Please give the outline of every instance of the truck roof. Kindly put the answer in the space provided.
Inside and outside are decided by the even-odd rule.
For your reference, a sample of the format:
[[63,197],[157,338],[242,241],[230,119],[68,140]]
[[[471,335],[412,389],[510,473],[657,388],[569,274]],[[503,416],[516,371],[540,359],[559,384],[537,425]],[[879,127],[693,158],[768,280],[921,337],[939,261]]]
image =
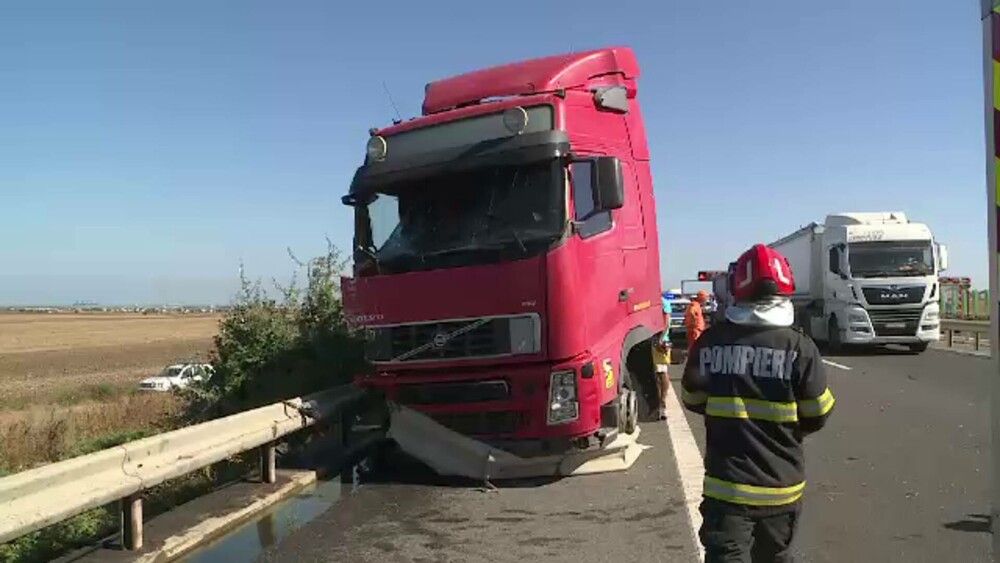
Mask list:
[[491,98],[535,94],[582,86],[595,77],[612,74],[622,74],[626,80],[639,77],[638,63],[632,50],[627,47],[613,47],[598,50],[552,56],[492,67],[432,82],[426,85],[422,112],[427,115],[482,101]]
[[841,226],[873,224],[907,224],[908,220],[904,212],[844,212],[828,215],[825,222],[827,227],[834,226]]

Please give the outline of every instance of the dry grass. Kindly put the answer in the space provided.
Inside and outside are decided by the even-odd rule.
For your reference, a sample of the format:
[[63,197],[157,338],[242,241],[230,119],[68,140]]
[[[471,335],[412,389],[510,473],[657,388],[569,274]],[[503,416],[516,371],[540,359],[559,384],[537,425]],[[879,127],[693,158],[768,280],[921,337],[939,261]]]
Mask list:
[[218,324],[219,317],[207,315],[171,315],[149,316],[122,314],[0,314],[0,409],[21,409],[40,404],[73,402],[73,397],[88,398],[87,393],[81,394],[80,389],[110,388],[117,390],[132,388],[143,378],[154,375],[168,363],[186,359],[207,359]]
[[140,394],[135,391],[139,380],[157,373],[168,363],[186,359],[207,359],[218,324],[218,316],[102,314],[3,314],[0,318],[0,471],[14,471],[65,458],[97,448],[106,440],[158,432],[171,427],[183,406],[178,398],[169,394]]
[[0,469],[14,472],[37,465],[71,457],[97,449],[89,445],[114,436],[128,435],[132,437],[155,433],[169,428],[183,407],[182,400],[171,394],[142,394],[136,393],[105,402],[88,402],[68,407],[37,407],[24,411],[0,413]]

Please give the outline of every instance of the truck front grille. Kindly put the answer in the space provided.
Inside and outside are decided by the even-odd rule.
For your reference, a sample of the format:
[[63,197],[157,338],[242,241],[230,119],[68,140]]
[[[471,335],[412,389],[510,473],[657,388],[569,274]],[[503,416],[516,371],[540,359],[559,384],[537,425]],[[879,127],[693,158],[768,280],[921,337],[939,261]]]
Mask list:
[[874,328],[875,336],[916,336],[923,310],[919,309],[892,309],[868,310]]
[[510,390],[507,382],[503,380],[445,383],[434,383],[414,385],[401,385],[397,391],[397,400],[403,404],[448,404],[496,401],[508,399],[510,395]]
[[479,435],[495,435],[513,434],[518,430],[522,419],[520,413],[509,411],[489,411],[485,412],[463,413],[432,414],[431,418],[444,426],[462,434],[474,436]]
[[375,362],[408,362],[491,357],[536,353],[540,351],[540,321],[538,315],[522,315],[506,317],[487,317],[475,319],[448,320],[367,328],[366,334],[368,359]]
[[863,287],[862,291],[867,302],[872,305],[892,305],[915,304],[920,303],[923,299],[926,288],[925,284],[915,286],[883,287]]

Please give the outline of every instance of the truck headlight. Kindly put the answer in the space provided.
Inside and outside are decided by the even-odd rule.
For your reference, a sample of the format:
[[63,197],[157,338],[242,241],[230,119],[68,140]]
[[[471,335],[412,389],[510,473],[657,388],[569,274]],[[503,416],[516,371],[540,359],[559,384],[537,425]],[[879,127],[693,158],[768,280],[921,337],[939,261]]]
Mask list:
[[925,313],[924,317],[925,321],[935,321],[939,320],[939,310],[928,309]]
[[553,372],[550,377],[549,407],[547,417],[547,424],[552,425],[561,424],[577,420],[579,416],[579,404],[577,392],[577,380],[575,370]]
[[849,323],[868,323],[868,318],[866,314],[861,312],[850,312],[849,315]]

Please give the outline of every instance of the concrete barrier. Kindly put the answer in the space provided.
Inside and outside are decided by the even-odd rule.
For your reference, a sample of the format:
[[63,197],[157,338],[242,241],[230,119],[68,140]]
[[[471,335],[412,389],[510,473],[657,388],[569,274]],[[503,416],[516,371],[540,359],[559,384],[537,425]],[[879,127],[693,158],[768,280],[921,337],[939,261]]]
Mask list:
[[121,500],[123,545],[128,549],[141,548],[142,507],[140,493],[147,488],[198,470],[238,454],[262,447],[263,481],[273,478],[274,445],[281,437],[346,411],[345,407],[361,399],[363,391],[348,385],[304,397],[281,402],[139,440],[83,456],[51,464],[0,479],[0,544],[97,507]]

